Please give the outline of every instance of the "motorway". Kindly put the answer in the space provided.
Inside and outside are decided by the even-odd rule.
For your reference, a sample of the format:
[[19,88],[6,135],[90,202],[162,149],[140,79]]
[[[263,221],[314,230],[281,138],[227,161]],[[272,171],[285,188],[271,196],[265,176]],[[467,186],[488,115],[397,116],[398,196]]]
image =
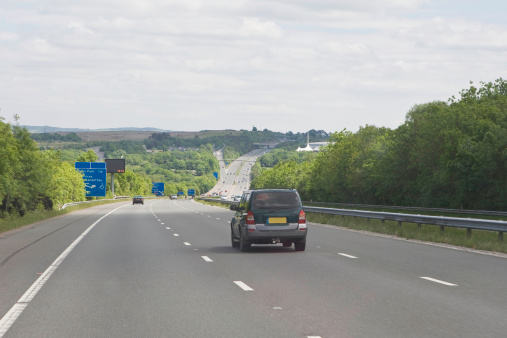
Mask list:
[[220,168],[220,176],[214,188],[205,194],[216,193],[229,199],[233,196],[242,195],[243,191],[249,189],[250,185],[250,180],[251,168],[257,159],[259,157],[273,149],[256,149],[236,159],[227,165],[224,163],[227,161],[223,159],[223,155],[221,151],[214,152],[215,157],[219,160]]
[[4,337],[364,337],[505,337],[507,330],[507,258],[348,231],[333,227],[310,224],[306,252],[298,252],[280,245],[254,245],[250,252],[243,253],[231,247],[229,227],[232,211],[204,205],[192,200],[170,200],[164,199],[147,200],[143,205],[122,202],[85,209],[0,235],[0,319],[0,330],[7,330]]

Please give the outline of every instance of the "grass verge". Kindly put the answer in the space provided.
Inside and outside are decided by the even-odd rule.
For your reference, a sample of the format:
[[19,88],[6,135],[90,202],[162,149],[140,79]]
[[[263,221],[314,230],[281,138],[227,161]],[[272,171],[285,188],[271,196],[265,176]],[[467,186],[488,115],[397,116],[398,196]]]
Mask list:
[[365,218],[356,218],[349,216],[331,215],[307,212],[307,218],[309,222],[324,224],[334,225],[355,230],[360,230],[395,236],[401,238],[446,244],[479,250],[507,253],[507,242],[498,240],[498,232],[479,230],[473,230],[470,238],[467,237],[467,230],[459,228],[445,227],[442,233],[439,226],[422,224],[420,228],[415,223],[403,223],[400,227],[396,221],[384,221],[372,219],[368,220]]
[[204,200],[197,198],[194,200],[202,204],[214,206],[221,207],[225,209],[230,209],[230,204],[228,204],[221,202],[217,198],[217,201],[212,201]]
[[62,210],[49,210],[30,212],[26,213],[24,217],[18,216],[11,216],[1,219],[0,220],[0,233],[2,233],[11,230],[20,228],[27,225],[46,220],[51,218],[69,213],[74,211],[91,207],[99,205],[120,202],[124,202],[129,200],[121,199],[116,200],[98,200],[71,206],[67,207]]

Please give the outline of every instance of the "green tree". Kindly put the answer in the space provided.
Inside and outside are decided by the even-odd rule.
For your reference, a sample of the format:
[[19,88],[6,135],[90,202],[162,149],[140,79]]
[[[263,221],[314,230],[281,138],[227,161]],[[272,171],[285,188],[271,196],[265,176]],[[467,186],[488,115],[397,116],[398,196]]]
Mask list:
[[97,162],[99,158],[97,154],[91,149],[89,149],[89,150],[82,154],[77,158],[77,162]]

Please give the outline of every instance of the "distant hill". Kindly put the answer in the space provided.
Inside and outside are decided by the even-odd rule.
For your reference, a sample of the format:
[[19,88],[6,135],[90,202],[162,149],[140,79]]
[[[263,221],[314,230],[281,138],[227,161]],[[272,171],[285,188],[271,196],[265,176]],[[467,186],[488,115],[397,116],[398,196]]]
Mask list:
[[31,133],[46,133],[67,132],[65,133],[72,132],[91,132],[114,131],[116,132],[121,131],[143,131],[164,132],[169,132],[168,130],[164,130],[156,128],[149,127],[139,128],[130,127],[118,128],[92,129],[68,128],[55,127],[47,126],[32,126],[25,125],[21,126],[25,128]]

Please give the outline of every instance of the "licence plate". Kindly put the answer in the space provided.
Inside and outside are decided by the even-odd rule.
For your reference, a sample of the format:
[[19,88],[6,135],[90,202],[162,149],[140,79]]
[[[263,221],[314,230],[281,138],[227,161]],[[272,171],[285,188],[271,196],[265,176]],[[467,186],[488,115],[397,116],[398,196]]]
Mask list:
[[272,224],[279,223],[277,224],[283,223],[287,223],[287,218],[285,217],[269,217],[267,222],[268,224]]

